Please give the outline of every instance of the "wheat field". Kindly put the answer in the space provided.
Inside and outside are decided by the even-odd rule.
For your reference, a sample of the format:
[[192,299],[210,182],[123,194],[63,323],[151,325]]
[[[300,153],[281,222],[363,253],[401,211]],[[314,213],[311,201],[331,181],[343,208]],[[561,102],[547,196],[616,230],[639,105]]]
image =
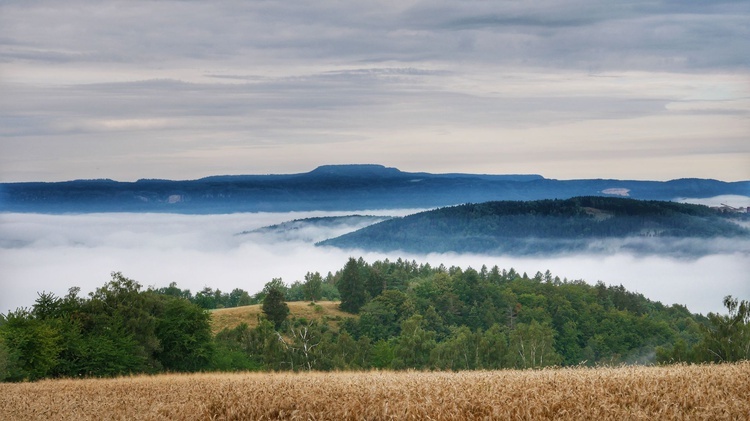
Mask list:
[[516,420],[577,420],[586,419],[609,420],[750,420],[750,361],[737,364],[653,367],[583,368],[550,369],[535,371],[415,372],[256,373],[137,376],[111,379],[49,380],[34,383],[0,384],[0,418],[10,420],[91,420],[96,419],[149,420],[172,419],[221,420],[274,419],[329,420],[435,419],[442,420],[503,419]]

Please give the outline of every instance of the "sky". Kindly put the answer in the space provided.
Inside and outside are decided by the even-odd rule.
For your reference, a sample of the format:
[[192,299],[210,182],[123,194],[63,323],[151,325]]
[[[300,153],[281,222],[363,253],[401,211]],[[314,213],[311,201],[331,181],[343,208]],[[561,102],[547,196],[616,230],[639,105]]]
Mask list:
[[0,12],[0,182],[109,178],[124,181],[146,178],[193,179],[216,174],[302,173],[324,164],[377,163],[407,171],[489,173],[533,173],[556,179],[605,178],[664,180],[686,177],[714,178],[726,181],[750,180],[750,1],[615,1],[592,0],[400,1],[160,1],[2,0]]

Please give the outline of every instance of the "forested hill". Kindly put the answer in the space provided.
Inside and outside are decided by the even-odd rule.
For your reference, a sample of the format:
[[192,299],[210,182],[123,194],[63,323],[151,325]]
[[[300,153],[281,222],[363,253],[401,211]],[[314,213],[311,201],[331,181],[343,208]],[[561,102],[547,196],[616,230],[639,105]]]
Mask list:
[[588,180],[554,180],[535,175],[432,174],[421,172],[406,172],[378,165],[327,165],[303,174],[216,176],[184,181],[145,179],[134,182],[121,182],[110,180],[80,180],[61,182],[0,183],[0,212],[75,213],[96,212],[156,212],[189,213],[275,212],[321,210],[344,210],[426,208],[501,200],[519,200],[562,199],[587,195],[618,196],[654,200],[672,200],[676,198],[705,198],[723,195],[750,196],[750,181],[730,182],[702,179],[684,179],[668,181]]
[[[499,201],[448,207],[388,220],[345,235],[318,243],[319,245],[382,251],[398,250],[421,253],[444,252],[469,252],[487,254],[513,254],[518,255],[575,252],[609,252],[624,249],[635,252],[657,252],[661,254],[690,255],[710,254],[714,245],[711,241],[690,241],[690,239],[730,239],[721,243],[734,251],[749,251],[750,231],[717,211],[705,206],[658,201],[642,201],[630,199],[591,196],[563,200],[519,201]],[[747,214],[736,214],[733,218],[743,218],[747,221]]]
[[[730,362],[750,359],[750,303],[728,296],[722,301],[729,315],[695,315],[682,305],[666,306],[620,286],[590,285],[581,280],[560,279],[549,271],[533,275],[484,265],[479,269],[437,266],[399,259],[372,262],[350,258],[343,268],[324,277],[308,271],[304,281],[288,286],[276,278],[252,297],[239,287],[228,293],[207,287],[193,295],[173,282],[167,287],[143,289],[140,284],[116,271],[110,281],[86,296],[79,296],[80,289],[73,286],[63,298],[42,291],[31,309],[22,308],[0,315],[0,381],[31,381],[50,377],[67,378],[124,376],[142,373],[212,371],[237,371],[413,369],[424,370],[530,369],[558,365],[565,366],[686,362]],[[211,313],[203,309],[257,304]],[[322,299],[340,299],[339,303],[312,301]]]

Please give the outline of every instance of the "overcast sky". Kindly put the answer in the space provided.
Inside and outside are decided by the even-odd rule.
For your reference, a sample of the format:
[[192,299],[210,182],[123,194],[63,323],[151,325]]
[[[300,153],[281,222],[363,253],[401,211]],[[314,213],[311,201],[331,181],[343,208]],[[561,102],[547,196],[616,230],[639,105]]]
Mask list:
[[214,174],[303,173],[325,163],[378,163],[410,171],[496,173],[536,173],[557,179],[586,178],[669,179],[684,177],[750,180],[750,2],[710,0],[670,1],[543,0],[535,1],[408,1],[153,1],[3,0],[0,4],[0,181],[61,180],[81,178],[111,178],[124,181],[142,178],[192,179]]

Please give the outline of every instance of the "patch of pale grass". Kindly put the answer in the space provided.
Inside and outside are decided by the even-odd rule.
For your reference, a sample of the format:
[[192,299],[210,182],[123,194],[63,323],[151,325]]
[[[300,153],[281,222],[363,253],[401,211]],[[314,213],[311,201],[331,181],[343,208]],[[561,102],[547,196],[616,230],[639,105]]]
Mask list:
[[[290,317],[303,318],[310,320],[319,320],[326,316],[330,326],[336,328],[338,321],[356,316],[342,311],[338,309],[339,302],[329,301],[321,301],[317,302],[313,305],[308,301],[303,301],[299,302],[286,302],[290,310]],[[245,322],[251,328],[256,327],[258,323],[258,318],[262,313],[262,305],[254,305],[212,310],[211,313],[211,326],[214,334],[226,328],[233,328]]]

